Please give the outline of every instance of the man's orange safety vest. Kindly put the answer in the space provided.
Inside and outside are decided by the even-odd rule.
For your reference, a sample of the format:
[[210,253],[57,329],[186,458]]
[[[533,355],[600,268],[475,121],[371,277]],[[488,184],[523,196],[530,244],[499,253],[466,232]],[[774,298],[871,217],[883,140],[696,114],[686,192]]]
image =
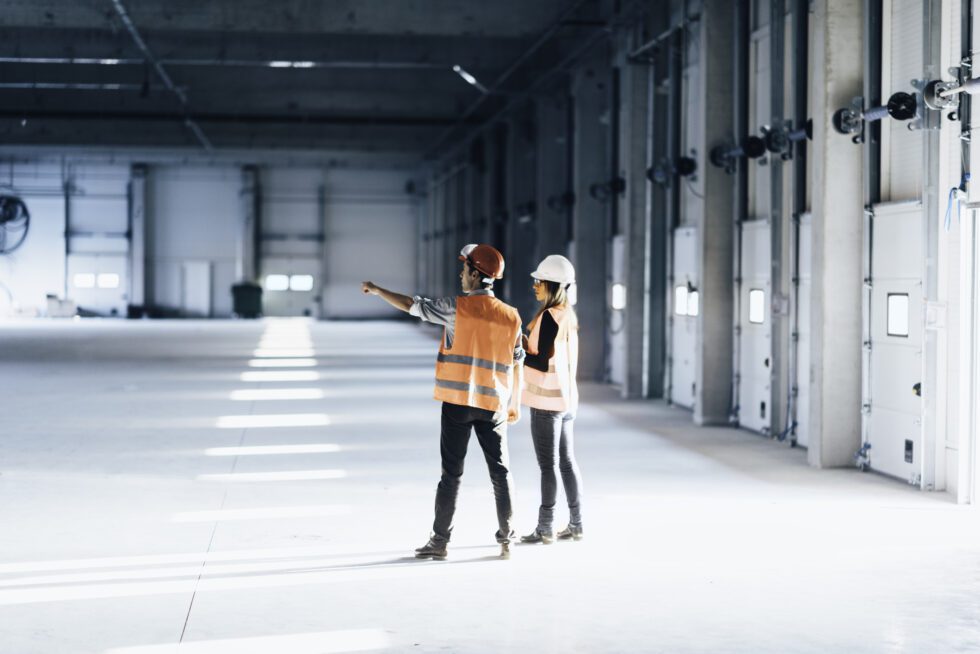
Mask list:
[[[522,404],[535,409],[560,412],[574,412],[577,408],[579,399],[576,378],[578,363],[578,334],[573,322],[571,311],[564,307],[552,307],[547,310],[558,326],[558,332],[554,344],[554,352],[549,361],[548,372],[544,372],[525,365],[525,386],[522,396]],[[528,340],[528,353],[539,354],[540,316],[533,322]]]
[[455,328],[452,347],[447,349],[444,336],[437,360],[434,398],[440,401],[497,412],[506,410],[512,393],[512,377],[515,346],[520,339],[521,321],[517,310],[488,294],[457,297]]

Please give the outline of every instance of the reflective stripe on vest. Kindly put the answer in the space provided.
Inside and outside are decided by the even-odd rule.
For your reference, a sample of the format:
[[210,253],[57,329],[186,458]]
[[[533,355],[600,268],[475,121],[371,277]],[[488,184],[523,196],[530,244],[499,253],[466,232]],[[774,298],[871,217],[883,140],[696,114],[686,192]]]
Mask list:
[[500,372],[510,373],[513,366],[492,361],[459,355],[448,354],[440,352],[437,358],[437,362],[454,363],[479,367]]
[[[563,307],[553,307],[547,311],[559,326],[554,345],[554,352],[549,361],[548,372],[544,372],[525,365],[525,387],[522,393],[522,404],[537,409],[560,412],[575,411],[578,403],[578,393],[575,379],[577,371],[578,353],[578,341],[576,329],[572,324],[570,312]],[[528,344],[528,351],[535,354],[539,353],[540,317],[532,324]]]
[[462,382],[458,382],[436,379],[435,383],[437,387],[453,390],[462,391],[495,397],[499,397],[499,393],[495,389],[483,386],[469,384]]
[[490,295],[458,296],[453,344],[448,350],[443,339],[436,365],[435,399],[454,404],[484,409],[496,412],[505,409],[510,398],[514,360],[514,349],[520,335],[520,318],[515,309]]

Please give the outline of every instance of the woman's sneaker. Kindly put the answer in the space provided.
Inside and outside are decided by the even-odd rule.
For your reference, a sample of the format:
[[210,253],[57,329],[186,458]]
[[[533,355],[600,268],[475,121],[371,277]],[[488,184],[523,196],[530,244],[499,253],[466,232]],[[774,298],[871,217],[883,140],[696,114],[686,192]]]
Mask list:
[[443,560],[447,559],[447,552],[446,541],[439,539],[433,537],[423,546],[415,550],[415,554],[416,558],[424,559]]
[[582,526],[569,524],[566,528],[557,533],[557,538],[560,540],[574,540],[578,541],[583,539],[584,535]]
[[521,543],[528,544],[551,544],[554,540],[554,534],[550,532],[542,532],[536,529],[535,531],[530,534],[521,537]]

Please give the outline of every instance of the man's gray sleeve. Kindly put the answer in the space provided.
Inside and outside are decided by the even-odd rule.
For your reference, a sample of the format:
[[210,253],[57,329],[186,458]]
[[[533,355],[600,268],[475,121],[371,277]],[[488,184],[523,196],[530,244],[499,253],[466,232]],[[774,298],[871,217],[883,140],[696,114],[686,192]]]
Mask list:
[[412,304],[409,309],[409,314],[428,322],[449,327],[454,326],[456,310],[456,297],[449,297],[433,299],[424,298],[420,296],[414,296]]

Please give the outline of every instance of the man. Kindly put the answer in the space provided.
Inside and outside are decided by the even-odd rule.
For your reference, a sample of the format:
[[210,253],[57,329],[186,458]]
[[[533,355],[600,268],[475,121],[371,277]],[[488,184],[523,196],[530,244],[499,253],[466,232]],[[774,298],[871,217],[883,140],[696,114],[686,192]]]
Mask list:
[[503,276],[504,260],[499,251],[488,245],[467,245],[458,256],[463,263],[460,275],[462,295],[434,300],[403,295],[379,287],[369,281],[362,283],[363,293],[377,295],[396,308],[423,320],[445,326],[437,361],[434,398],[442,401],[441,444],[442,476],[437,488],[433,532],[428,542],[416,551],[417,558],[445,559],[471,430],[475,431],[487,463],[494,491],[498,522],[497,541],[501,546],[501,559],[510,557],[512,505],[512,482],[506,436],[507,424],[517,422],[520,416],[520,391],[523,374],[521,363],[525,354],[521,345],[521,321],[517,310],[497,299],[492,290],[493,282]]

